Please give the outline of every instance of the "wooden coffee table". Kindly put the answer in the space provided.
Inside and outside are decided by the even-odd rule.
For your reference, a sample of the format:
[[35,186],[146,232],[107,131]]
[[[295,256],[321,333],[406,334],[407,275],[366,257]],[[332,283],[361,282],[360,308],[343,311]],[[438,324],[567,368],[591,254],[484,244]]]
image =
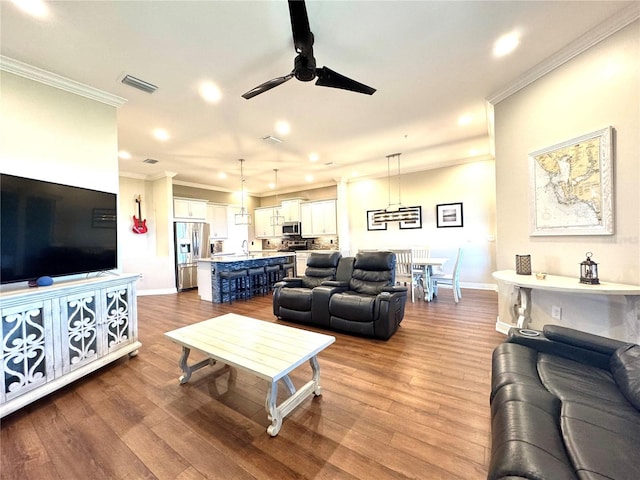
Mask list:
[[[182,385],[189,380],[193,372],[206,366],[220,362],[249,372],[269,382],[265,405],[271,424],[266,431],[272,436],[277,435],[282,425],[283,418],[310,396],[321,394],[320,373],[317,354],[335,341],[335,337],[247,317],[230,313],[164,333],[168,338],[182,346],[182,354],[179,364],[184,374],[178,379]],[[312,369],[312,379],[297,391],[289,377],[289,373],[308,360]],[[279,405],[276,405],[279,379],[283,381],[291,395]],[[209,358],[188,366],[188,357],[192,349],[201,352]]]

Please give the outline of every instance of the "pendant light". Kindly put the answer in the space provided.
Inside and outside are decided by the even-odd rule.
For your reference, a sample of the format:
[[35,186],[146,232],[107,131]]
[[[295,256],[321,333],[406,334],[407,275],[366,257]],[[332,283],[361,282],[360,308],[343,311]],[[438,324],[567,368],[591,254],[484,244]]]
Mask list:
[[[400,169],[400,157],[401,153],[395,153],[386,156],[388,165],[388,206],[383,210],[375,212],[372,217],[372,224],[377,225],[389,222],[411,222],[418,221],[420,218],[418,207],[403,207],[401,202]],[[397,203],[391,203],[391,159],[397,161],[398,193],[398,199]],[[395,210],[391,207],[397,207]]]
[[278,195],[277,190],[278,186],[277,179],[277,175],[278,169],[274,169],[275,180],[274,183],[276,191],[276,206],[273,211],[274,215],[270,217],[270,226],[278,226],[284,224],[285,217],[280,214],[280,204],[278,201]]
[[235,225],[252,225],[252,218],[244,206],[244,186],[245,180],[243,172],[243,167],[244,159],[239,159],[240,164],[241,180],[241,208],[239,213],[234,216],[235,221]]

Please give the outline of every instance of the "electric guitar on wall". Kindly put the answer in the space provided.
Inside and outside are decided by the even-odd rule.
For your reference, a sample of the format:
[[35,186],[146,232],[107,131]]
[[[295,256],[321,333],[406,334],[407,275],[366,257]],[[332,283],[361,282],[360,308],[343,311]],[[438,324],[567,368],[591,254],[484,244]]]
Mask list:
[[148,229],[146,225],[146,219],[143,220],[141,216],[141,196],[139,195],[134,199],[138,206],[138,217],[133,216],[133,220],[134,224],[132,228],[132,231],[137,234],[142,234],[147,233]]

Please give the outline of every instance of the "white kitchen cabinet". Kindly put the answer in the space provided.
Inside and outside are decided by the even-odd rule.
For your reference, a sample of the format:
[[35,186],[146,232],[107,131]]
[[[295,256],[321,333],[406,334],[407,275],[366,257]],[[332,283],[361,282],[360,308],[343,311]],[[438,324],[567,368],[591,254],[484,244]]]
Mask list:
[[115,277],[103,277],[85,280],[62,282],[49,287],[34,289],[25,288],[0,294],[1,304],[0,312],[2,337],[2,375],[0,379],[0,418],[125,355],[135,355],[141,345],[138,340],[136,292],[135,285],[138,275],[126,274]]
[[223,239],[228,237],[228,225],[227,206],[218,204],[206,204],[206,221],[210,226],[210,238]]
[[296,251],[296,277],[300,277],[304,275],[306,270],[306,264],[309,256],[309,252],[303,251]]
[[174,219],[182,221],[206,221],[207,211],[207,202],[203,200],[199,200],[182,198],[174,198]]
[[300,211],[301,211],[301,237],[313,237],[313,203],[302,203]]
[[336,200],[326,200],[301,203],[301,215],[302,237],[314,237],[337,234],[337,225]]
[[298,199],[294,200],[283,200],[281,203],[280,215],[284,216],[284,222],[295,222],[300,221],[300,209],[301,201]]
[[271,225],[271,220],[274,215],[275,207],[264,207],[254,209],[254,232],[255,238],[267,238],[280,237],[282,234],[282,229],[281,225],[275,226]]

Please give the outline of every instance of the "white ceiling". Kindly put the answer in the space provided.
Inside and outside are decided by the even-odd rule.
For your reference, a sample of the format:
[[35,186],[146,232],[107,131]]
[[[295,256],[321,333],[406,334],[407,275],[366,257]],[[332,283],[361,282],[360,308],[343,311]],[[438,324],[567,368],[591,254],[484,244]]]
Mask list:
[[[328,184],[357,172],[362,176],[387,176],[387,155],[401,151],[401,173],[491,158],[485,99],[523,77],[530,70],[634,2],[596,1],[307,1],[307,7],[317,63],[377,89],[372,96],[364,95],[293,80],[248,101],[241,94],[272,78],[288,74],[293,68],[294,53],[287,1],[49,1],[49,19],[39,20],[28,16],[5,0],[1,1],[0,54],[128,99],[118,110],[119,148],[131,152],[131,160],[120,160],[121,173],[152,179],[165,172],[176,172],[175,180],[231,191],[239,189],[239,158],[245,158],[245,189],[253,194],[273,194],[268,186],[277,167],[279,192]],[[492,55],[492,45],[499,36],[515,30],[521,34],[521,46],[511,55],[496,60]],[[207,104],[198,96],[199,81],[211,80],[221,88],[223,97],[218,104]],[[154,94],[143,93],[119,82],[126,73],[159,86]],[[155,141],[150,132],[158,126],[169,131],[171,138],[165,142]],[[291,123],[291,132],[285,136],[275,133],[274,126],[279,119]],[[269,134],[284,139],[283,144],[272,144],[261,139]],[[460,115],[472,116],[470,125],[458,126]],[[317,152],[321,158],[314,164],[307,159],[310,152]],[[149,157],[160,161],[155,166],[141,162]],[[311,185],[304,181],[308,173],[315,178]],[[228,173],[227,180],[217,177],[221,171]]]

